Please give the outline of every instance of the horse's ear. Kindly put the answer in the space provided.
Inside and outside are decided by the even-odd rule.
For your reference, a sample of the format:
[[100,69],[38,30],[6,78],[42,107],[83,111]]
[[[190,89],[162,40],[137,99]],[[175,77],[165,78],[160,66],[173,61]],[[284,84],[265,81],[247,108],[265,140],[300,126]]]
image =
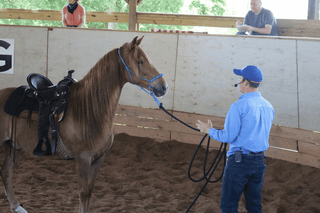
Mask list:
[[136,45],[138,36],[136,36],[132,41],[130,46],[130,50],[132,50]]
[[143,35],[139,40],[137,40],[136,44],[137,46],[140,45],[141,42],[144,37]]

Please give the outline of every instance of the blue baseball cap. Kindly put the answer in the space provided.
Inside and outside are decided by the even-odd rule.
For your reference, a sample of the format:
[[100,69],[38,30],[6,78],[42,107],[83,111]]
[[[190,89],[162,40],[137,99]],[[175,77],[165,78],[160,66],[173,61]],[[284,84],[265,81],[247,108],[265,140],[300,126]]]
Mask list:
[[233,72],[237,75],[242,76],[246,79],[250,81],[252,83],[256,84],[256,85],[261,83],[263,79],[263,75],[261,70],[257,67],[253,65],[249,65],[241,69],[234,69]]

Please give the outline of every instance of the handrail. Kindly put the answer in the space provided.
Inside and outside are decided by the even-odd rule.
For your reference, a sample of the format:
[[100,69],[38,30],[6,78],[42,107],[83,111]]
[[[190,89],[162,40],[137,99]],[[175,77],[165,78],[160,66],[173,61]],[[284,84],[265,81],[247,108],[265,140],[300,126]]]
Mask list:
[[[137,12],[137,23],[152,24],[179,25],[194,26],[203,26],[218,27],[235,28],[235,22],[239,19],[244,19],[241,17],[235,17],[213,16],[191,15],[172,14],[156,13],[141,13]],[[0,9],[0,19],[20,19],[37,20],[62,21],[62,11],[58,10],[40,10],[18,9]],[[122,12],[104,12],[86,11],[86,22],[105,22],[124,23],[128,23],[129,14]]]
[[137,13],[137,23],[154,24],[175,25],[198,26],[217,27],[232,28],[236,28],[235,24],[237,20],[241,19],[242,21],[243,17],[237,17],[215,16],[193,15],[177,14],[173,14],[153,13]]
[[[0,18],[3,19],[18,19],[37,20],[58,21],[62,21],[62,11],[58,10],[40,10],[20,9],[0,9]],[[124,23],[128,23],[128,13],[116,12],[110,13],[104,12],[86,11],[86,21],[89,22],[107,22]]]

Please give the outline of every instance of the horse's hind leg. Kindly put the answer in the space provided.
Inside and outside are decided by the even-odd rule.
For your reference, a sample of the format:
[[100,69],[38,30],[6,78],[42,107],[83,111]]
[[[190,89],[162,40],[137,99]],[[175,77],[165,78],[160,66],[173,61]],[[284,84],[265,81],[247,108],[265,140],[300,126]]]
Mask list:
[[13,147],[10,154],[10,147],[8,143],[4,143],[5,150],[6,156],[5,154],[5,159],[1,169],[1,176],[4,184],[5,190],[9,203],[10,203],[11,211],[15,213],[27,213],[20,205],[18,201],[15,199],[15,195],[12,187],[11,180],[13,172],[14,162],[14,158],[15,156],[15,161],[17,161],[18,155],[17,153],[14,157],[14,153],[15,151]]
[[76,160],[77,162],[78,179],[79,185],[80,204],[80,208],[79,212],[82,213],[87,213],[89,212],[90,204],[90,200],[94,186],[96,176],[100,168],[104,158],[104,156],[102,156],[98,159],[92,162],[90,161],[91,157],[84,157],[82,156]]

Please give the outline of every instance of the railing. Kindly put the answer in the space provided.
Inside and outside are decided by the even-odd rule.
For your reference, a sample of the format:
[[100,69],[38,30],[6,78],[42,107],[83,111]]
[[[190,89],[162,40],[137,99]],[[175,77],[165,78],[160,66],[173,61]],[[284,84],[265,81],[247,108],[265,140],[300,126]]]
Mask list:
[[[174,25],[197,26],[217,27],[228,28],[235,28],[236,20],[244,18],[242,17],[209,16],[195,15],[167,14],[157,13],[142,13],[136,12],[136,21],[137,25],[142,24],[153,24]],[[279,33],[280,36],[305,37],[320,37],[320,20],[306,20],[278,19]],[[62,20],[62,16],[61,11],[55,10],[37,10],[15,9],[0,9],[0,19],[20,19],[37,20],[60,21]],[[86,22],[102,22],[125,23],[129,23],[129,13],[117,12],[110,13],[106,12],[102,12],[86,11]]]
[[[137,13],[137,23],[152,24],[178,25],[195,26],[203,26],[218,27],[235,28],[235,24],[236,20],[244,18],[238,17],[231,17],[211,16],[189,15],[172,14],[152,13]],[[58,10],[37,10],[15,9],[0,9],[0,18],[5,19],[20,19],[37,20],[60,21],[62,20],[62,12]],[[86,22],[105,22],[124,23],[128,23],[129,13],[117,12],[107,13],[109,12],[100,12],[86,11]]]
[[[186,143],[197,144],[201,141],[203,134],[192,130],[179,123],[158,109],[150,109],[139,107],[119,105],[117,113],[115,117],[115,123],[114,130],[116,134],[121,133],[125,133],[132,136],[153,138],[157,141],[163,141],[174,140]],[[320,134],[305,130],[274,125],[272,125],[269,140],[270,146],[266,153],[268,157],[279,159],[310,166],[317,168],[320,168],[320,145],[319,147]],[[222,129],[224,128],[225,119],[220,117],[168,110],[177,117],[195,128],[194,122],[199,119],[205,121],[209,119],[213,122],[215,128]],[[221,143],[213,140],[210,148],[219,149]]]

